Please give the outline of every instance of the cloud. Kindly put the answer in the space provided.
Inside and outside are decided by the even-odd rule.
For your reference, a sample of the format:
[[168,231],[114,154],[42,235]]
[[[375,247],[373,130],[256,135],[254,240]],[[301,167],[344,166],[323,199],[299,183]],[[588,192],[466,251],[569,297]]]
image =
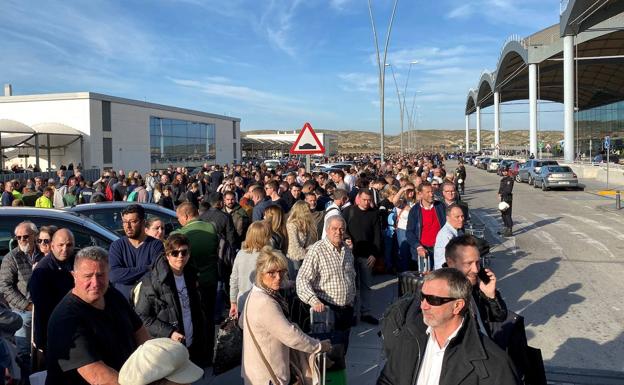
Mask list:
[[272,0],[267,8],[260,21],[261,27],[268,39],[271,45],[292,57],[296,57],[297,50],[291,38],[293,26],[293,20],[296,14],[297,8],[304,2],[301,0]]
[[344,82],[342,88],[346,91],[369,92],[378,92],[379,82],[378,76],[364,73],[342,73],[337,76]]
[[534,0],[525,0],[521,1],[513,0],[454,0],[452,8],[447,12],[445,17],[448,19],[467,20],[476,17],[481,17],[495,25],[510,25],[521,26],[524,28],[542,28],[557,23],[558,19],[552,15],[558,15],[558,6],[554,1]]
[[273,102],[286,102],[288,99],[266,92],[254,89],[244,86],[238,86],[214,81],[215,79],[210,77],[203,81],[185,79],[169,78],[173,83],[181,86],[198,90],[206,94],[232,99],[243,101],[253,104],[265,104]]
[[447,14],[447,18],[454,19],[465,19],[473,15],[474,13],[474,6],[471,4],[464,4],[462,5],[457,7],[453,9]]
[[330,7],[335,10],[341,11],[345,9],[347,5],[347,4],[351,2],[351,0],[329,0]]

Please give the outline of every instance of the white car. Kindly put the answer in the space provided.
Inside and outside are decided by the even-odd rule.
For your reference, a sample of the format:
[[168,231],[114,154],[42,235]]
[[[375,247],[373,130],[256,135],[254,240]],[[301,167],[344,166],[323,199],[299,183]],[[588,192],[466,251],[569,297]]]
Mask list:
[[500,163],[504,160],[501,158],[491,158],[489,163],[487,171],[490,172],[497,172],[500,165]]

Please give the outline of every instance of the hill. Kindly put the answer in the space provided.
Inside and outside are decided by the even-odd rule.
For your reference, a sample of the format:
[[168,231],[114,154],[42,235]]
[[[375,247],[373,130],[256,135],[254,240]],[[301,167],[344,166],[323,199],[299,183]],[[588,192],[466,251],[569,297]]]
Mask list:
[[[417,150],[443,149],[454,150],[464,146],[465,138],[465,130],[415,130],[412,139],[413,148]],[[366,131],[338,131],[321,129],[315,131],[336,135],[338,139],[339,153],[378,151],[380,144],[380,137],[378,133]],[[501,148],[523,148],[529,145],[529,130],[510,130],[500,132]],[[552,145],[563,139],[563,131],[539,131],[538,139]],[[400,135],[385,135],[386,152],[398,152],[400,148]],[[494,145],[494,131],[482,130],[481,135],[482,148],[488,148]],[[276,134],[278,130],[256,130],[242,132],[243,137],[247,134]],[[403,138],[404,149],[407,150],[409,142],[408,133],[404,133]],[[470,133],[470,143],[474,143],[476,139],[476,130],[472,129]]]

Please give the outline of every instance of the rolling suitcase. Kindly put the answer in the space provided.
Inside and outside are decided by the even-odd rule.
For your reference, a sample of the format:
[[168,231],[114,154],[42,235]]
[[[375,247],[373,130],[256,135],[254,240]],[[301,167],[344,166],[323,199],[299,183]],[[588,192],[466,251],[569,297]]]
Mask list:
[[416,271],[407,271],[399,273],[398,280],[398,296],[401,297],[405,294],[409,293],[413,294],[417,293],[420,289],[422,285],[424,274]]
[[315,312],[311,307],[310,312],[310,335],[315,338],[322,340],[329,339],[332,344],[332,348],[330,352],[321,354],[322,366],[320,365],[323,382],[320,384],[343,385],[347,384],[345,355],[344,345],[349,335],[344,332],[334,330],[334,315],[331,309],[327,305],[324,312]]

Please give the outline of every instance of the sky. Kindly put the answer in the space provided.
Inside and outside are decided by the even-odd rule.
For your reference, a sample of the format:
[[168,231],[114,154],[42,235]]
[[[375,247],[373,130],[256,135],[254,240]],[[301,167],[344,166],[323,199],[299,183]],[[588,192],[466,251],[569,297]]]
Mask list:
[[[298,130],[307,122],[320,129],[378,131],[380,124],[378,70],[367,0],[138,0],[40,1],[0,0],[0,82],[13,84],[14,95],[88,91],[238,117],[243,130],[267,129]],[[392,64],[401,94],[409,77],[405,103],[417,129],[465,129],[464,109],[469,88],[476,86],[482,71],[495,69],[504,40],[512,34],[526,36],[559,22],[559,0],[399,0],[388,49],[387,62]],[[400,133],[400,105],[391,70],[387,66],[385,92],[386,134]],[[528,104],[501,105],[501,125],[503,129],[528,129]],[[371,0],[373,13],[382,52],[394,0]],[[540,106],[540,129],[563,129],[562,105],[550,103]],[[493,129],[493,111],[491,107],[483,110],[482,128]]]

